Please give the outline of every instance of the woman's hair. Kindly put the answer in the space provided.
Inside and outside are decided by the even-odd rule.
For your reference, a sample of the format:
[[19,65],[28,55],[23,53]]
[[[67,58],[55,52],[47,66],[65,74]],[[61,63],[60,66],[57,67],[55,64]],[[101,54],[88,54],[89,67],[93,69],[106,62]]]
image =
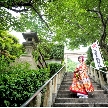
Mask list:
[[81,58],[82,58],[82,63],[84,60],[84,56],[80,56],[79,55],[78,60]]

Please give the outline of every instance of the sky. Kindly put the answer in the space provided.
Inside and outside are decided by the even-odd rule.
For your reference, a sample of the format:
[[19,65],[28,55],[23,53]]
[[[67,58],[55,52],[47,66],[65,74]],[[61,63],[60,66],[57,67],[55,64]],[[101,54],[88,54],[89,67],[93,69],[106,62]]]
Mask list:
[[25,38],[24,40],[23,36],[21,32],[11,31],[10,33],[18,38],[21,45],[23,42],[25,42]]

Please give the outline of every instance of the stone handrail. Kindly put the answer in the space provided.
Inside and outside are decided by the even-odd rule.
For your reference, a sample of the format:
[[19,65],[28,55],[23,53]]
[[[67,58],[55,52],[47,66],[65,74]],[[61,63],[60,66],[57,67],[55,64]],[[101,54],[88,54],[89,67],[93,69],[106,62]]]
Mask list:
[[32,107],[41,107],[39,106],[46,107],[51,107],[53,103],[55,100],[55,98],[57,94],[58,88],[59,88],[61,83],[63,79],[64,74],[66,70],[66,66],[64,65],[61,69],[50,78],[37,92],[36,90],[36,93],[31,97],[22,105],[20,106],[23,107],[27,107],[25,106],[29,107],[27,106]]
[[88,66],[88,73],[90,76],[96,83],[100,84],[101,87],[107,91],[108,91],[108,72],[102,71],[103,70],[98,70],[95,68],[91,66]]

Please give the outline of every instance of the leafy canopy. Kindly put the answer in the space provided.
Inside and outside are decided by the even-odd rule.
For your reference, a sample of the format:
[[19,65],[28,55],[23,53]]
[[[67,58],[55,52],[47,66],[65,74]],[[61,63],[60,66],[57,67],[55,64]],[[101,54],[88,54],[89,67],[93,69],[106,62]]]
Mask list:
[[[108,2],[107,0],[101,1],[103,0],[82,0],[84,1],[78,0],[52,0],[54,1],[48,0],[21,0],[13,1],[7,0],[6,2],[2,1],[0,1],[1,6],[0,11],[2,15],[2,20],[0,19],[2,22],[3,27],[9,29],[7,28],[13,27],[13,29],[21,31],[27,30],[28,28],[35,31],[38,31],[39,35],[43,37],[47,37],[49,41],[50,40],[55,42],[56,41],[63,43],[65,42],[65,43],[70,46],[68,47],[72,49],[78,48],[81,44],[82,45],[86,46],[97,40],[99,41],[101,46],[107,45],[105,43],[108,41],[107,36],[108,26],[107,28],[108,22],[108,13],[107,15],[108,7]],[[15,12],[20,12],[21,14],[20,18],[13,18],[13,16],[6,10],[9,9]],[[8,17],[4,17],[8,15],[11,15]]]

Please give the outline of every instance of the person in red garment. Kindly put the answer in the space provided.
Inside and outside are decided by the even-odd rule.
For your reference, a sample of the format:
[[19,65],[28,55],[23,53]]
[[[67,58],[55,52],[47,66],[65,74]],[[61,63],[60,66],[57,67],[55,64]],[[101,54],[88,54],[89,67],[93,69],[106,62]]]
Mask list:
[[79,56],[78,59],[78,60],[80,63],[75,70],[74,73],[72,81],[72,85],[70,87],[70,91],[78,94],[76,95],[80,98],[88,98],[88,92],[93,92],[94,90],[94,88],[87,73],[87,67],[85,63],[84,62],[84,57],[83,56]]

